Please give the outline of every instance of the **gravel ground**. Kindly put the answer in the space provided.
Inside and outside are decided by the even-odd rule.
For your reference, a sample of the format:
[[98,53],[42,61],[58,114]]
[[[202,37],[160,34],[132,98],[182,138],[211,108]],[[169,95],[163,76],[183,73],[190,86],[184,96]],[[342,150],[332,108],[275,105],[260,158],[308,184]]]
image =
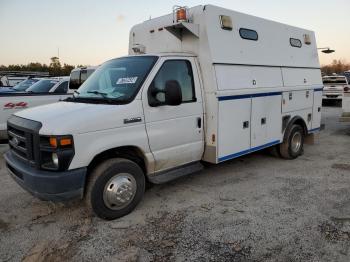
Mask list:
[[[39,201],[20,188],[7,174],[2,156],[0,160],[0,261],[79,261],[83,260],[94,261],[273,261],[350,261],[350,124],[339,123],[340,108],[326,106],[323,110],[323,122],[326,126],[314,145],[306,145],[303,157],[290,161],[275,158],[263,152],[257,153],[207,168],[201,172],[167,184],[154,186],[146,192],[144,199],[134,212],[118,220],[112,221],[104,221],[86,214],[80,202],[65,204],[56,204]],[[7,146],[1,146],[1,153],[6,150]]]

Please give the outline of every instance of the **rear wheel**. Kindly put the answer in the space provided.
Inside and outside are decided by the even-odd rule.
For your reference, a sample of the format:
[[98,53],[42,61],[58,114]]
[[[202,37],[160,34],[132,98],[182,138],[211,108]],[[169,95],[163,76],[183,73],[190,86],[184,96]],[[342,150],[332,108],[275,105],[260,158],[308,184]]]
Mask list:
[[115,219],[126,215],[132,211],[142,199],[145,189],[145,178],[142,169],[134,162],[130,160],[121,158],[113,158],[102,163],[93,170],[89,179],[86,191],[86,204],[89,209],[95,213],[98,217],[109,220]]
[[279,152],[282,157],[286,159],[294,159],[301,155],[303,153],[304,139],[304,132],[303,128],[299,125],[293,125],[290,129],[286,131],[285,140],[279,146]]

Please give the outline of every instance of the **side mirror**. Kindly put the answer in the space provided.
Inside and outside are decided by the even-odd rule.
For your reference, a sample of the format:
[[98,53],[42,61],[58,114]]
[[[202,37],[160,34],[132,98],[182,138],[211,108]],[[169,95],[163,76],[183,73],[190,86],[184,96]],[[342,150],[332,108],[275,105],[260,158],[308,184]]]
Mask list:
[[180,105],[182,102],[182,92],[180,84],[175,80],[168,80],[165,85],[164,93],[165,95],[165,103],[166,105],[175,106]]
[[[176,106],[181,104],[182,102],[182,92],[180,84],[175,80],[168,80],[165,84],[165,85],[164,89],[159,89],[153,86],[148,90],[148,94],[149,102],[150,106],[155,107],[159,106],[164,105]],[[156,98],[159,93],[165,94],[164,95],[164,101],[160,101]]]

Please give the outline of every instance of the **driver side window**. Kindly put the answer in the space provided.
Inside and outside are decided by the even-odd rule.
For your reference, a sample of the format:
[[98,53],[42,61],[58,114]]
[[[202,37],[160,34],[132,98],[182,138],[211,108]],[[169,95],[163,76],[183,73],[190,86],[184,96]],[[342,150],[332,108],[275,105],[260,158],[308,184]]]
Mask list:
[[[151,84],[150,89],[155,88],[159,90],[164,90],[167,81],[176,80],[179,84],[181,88],[182,94],[182,103],[195,102],[196,100],[195,92],[194,87],[194,83],[192,69],[190,61],[186,60],[169,60],[164,62]],[[164,93],[158,92],[155,97],[149,94],[148,98],[150,103],[155,102],[161,104],[165,103],[165,98]]]

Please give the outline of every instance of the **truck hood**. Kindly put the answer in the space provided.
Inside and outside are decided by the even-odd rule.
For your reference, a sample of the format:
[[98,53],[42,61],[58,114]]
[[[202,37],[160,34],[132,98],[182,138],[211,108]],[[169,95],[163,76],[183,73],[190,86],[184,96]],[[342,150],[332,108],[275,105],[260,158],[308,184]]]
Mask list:
[[31,108],[15,113],[16,116],[40,122],[42,123],[42,127],[39,132],[40,134],[49,135],[63,135],[85,133],[125,126],[124,119],[127,119],[135,117],[141,117],[143,122],[142,104],[140,100],[135,100],[131,103],[126,105],[92,104],[71,102],[65,102],[63,101],[51,104]]

